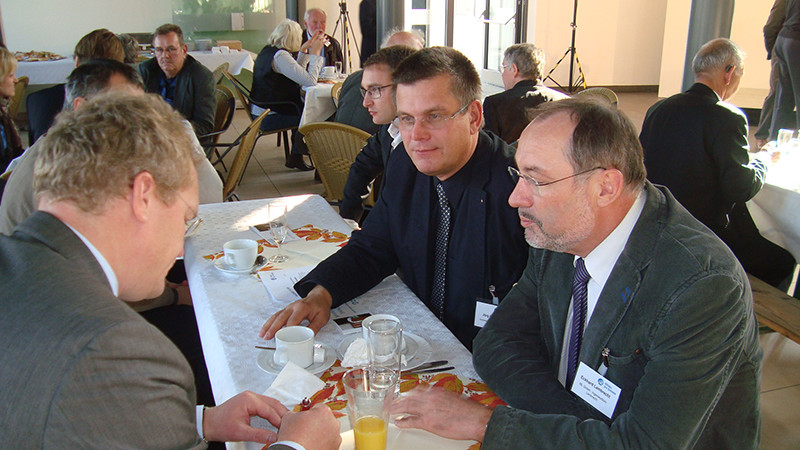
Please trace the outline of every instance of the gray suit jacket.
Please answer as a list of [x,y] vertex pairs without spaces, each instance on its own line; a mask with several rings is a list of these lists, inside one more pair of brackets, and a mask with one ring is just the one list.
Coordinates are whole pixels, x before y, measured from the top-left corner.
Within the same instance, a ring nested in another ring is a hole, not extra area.
[[[727,246],[679,205],[666,189],[647,183],[648,198],[642,213],[599,298],[585,332],[579,360],[595,370],[607,364],[606,378],[621,388],[621,396],[610,420],[559,384],[557,376],[573,276],[573,255],[532,249],[522,279],[507,296],[475,339],[473,360],[477,371],[495,392],[513,407],[497,407],[488,425],[483,449],[504,448],[509,441],[521,448],[578,448],[583,446],[607,448],[757,448],[760,436],[759,396],[761,352],[750,287],[746,275]],[[602,355],[605,348],[610,352],[606,362]]]
[[6,348],[0,354],[0,440],[6,448],[205,448],[195,429],[195,391],[191,370],[180,352],[166,337],[113,295],[103,271],[89,250],[73,232],[55,217],[42,212],[37,212],[19,226],[12,237],[0,236],[0,340]]

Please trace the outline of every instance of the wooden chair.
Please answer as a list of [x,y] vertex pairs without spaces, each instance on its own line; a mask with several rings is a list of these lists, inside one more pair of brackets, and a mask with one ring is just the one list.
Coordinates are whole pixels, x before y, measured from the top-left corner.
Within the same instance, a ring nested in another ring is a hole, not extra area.
[[17,115],[20,104],[23,96],[29,83],[29,80],[28,76],[22,76],[17,79],[17,83],[15,85],[15,92],[12,98],[8,108],[8,113],[12,120],[15,120]]
[[238,144],[238,149],[227,175],[223,183],[223,200],[227,201],[239,199],[235,192],[236,188],[241,181],[246,167],[252,154],[259,135],[259,127],[264,118],[269,112],[268,108],[250,123],[234,144],[231,144],[231,148]]
[[215,84],[218,86],[225,77],[224,75],[228,70],[230,66],[229,62],[224,62],[217,67],[212,73]]
[[339,98],[343,84],[341,81],[334,84],[331,89],[331,95],[335,105],[338,109]]
[[[302,113],[293,102],[258,102],[252,99],[249,88],[248,88],[230,73],[225,72],[224,76],[229,80],[235,89],[241,101],[245,107],[248,117],[252,117],[250,112],[253,105],[266,109],[272,109],[276,107],[288,107],[293,108],[299,117]],[[283,139],[284,148],[286,160],[288,160],[291,148],[289,139],[288,132],[298,128],[294,126],[266,131],[260,130],[258,137],[273,134],[278,134],[278,141],[277,145],[281,146],[281,136]]]
[[212,161],[212,165],[222,164],[223,169],[227,170],[218,149],[220,147],[226,147],[231,144],[218,144],[219,138],[231,125],[235,109],[235,98],[233,93],[226,87],[218,84],[215,91],[216,103],[215,122],[213,131],[207,134],[198,137],[205,150],[207,158],[211,159],[212,153],[216,154],[216,160]]
[[619,101],[618,96],[611,89],[603,87],[591,87],[578,92],[572,96],[582,97],[584,96],[596,98],[603,100],[616,107],[618,107]]
[[341,202],[350,167],[370,136],[369,133],[348,125],[334,122],[316,122],[302,126],[298,129],[303,135],[326,192],[326,196],[329,203],[337,205]]

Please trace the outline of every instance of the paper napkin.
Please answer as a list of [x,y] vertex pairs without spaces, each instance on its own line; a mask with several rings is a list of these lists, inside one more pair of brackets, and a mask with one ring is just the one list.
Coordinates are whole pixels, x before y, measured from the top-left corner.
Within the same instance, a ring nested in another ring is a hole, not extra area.
[[270,387],[264,393],[264,395],[275,398],[288,408],[291,409],[296,405],[302,402],[305,397],[310,397],[315,393],[323,388],[325,384],[321,379],[289,360],[278,375]]

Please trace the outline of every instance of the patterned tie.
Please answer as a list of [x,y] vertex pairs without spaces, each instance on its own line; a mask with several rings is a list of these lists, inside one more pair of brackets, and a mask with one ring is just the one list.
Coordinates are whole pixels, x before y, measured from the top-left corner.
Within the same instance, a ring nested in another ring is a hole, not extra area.
[[573,284],[573,301],[572,324],[569,343],[566,382],[566,387],[570,388],[573,382],[578,365],[587,310],[587,286],[590,276],[586,269],[582,258],[578,258],[575,264],[575,270]]
[[431,309],[441,320],[444,316],[445,292],[446,276],[447,256],[450,226],[450,209],[447,198],[441,183],[436,183],[436,189],[439,207],[439,221],[437,229],[435,245],[434,275],[431,293]]

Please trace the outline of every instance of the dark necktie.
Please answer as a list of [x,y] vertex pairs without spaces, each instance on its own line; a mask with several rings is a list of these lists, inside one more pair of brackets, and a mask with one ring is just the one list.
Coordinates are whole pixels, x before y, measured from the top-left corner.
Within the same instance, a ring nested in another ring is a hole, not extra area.
[[572,292],[573,296],[572,324],[569,343],[569,351],[567,365],[566,386],[569,390],[573,382],[577,370],[587,310],[587,286],[590,276],[586,269],[582,258],[578,258],[575,264],[575,269]]
[[450,209],[445,192],[441,183],[436,183],[436,190],[438,199],[439,211],[439,221],[437,229],[435,245],[434,274],[431,295],[431,310],[441,319],[443,319],[444,313],[447,258],[450,224]]

